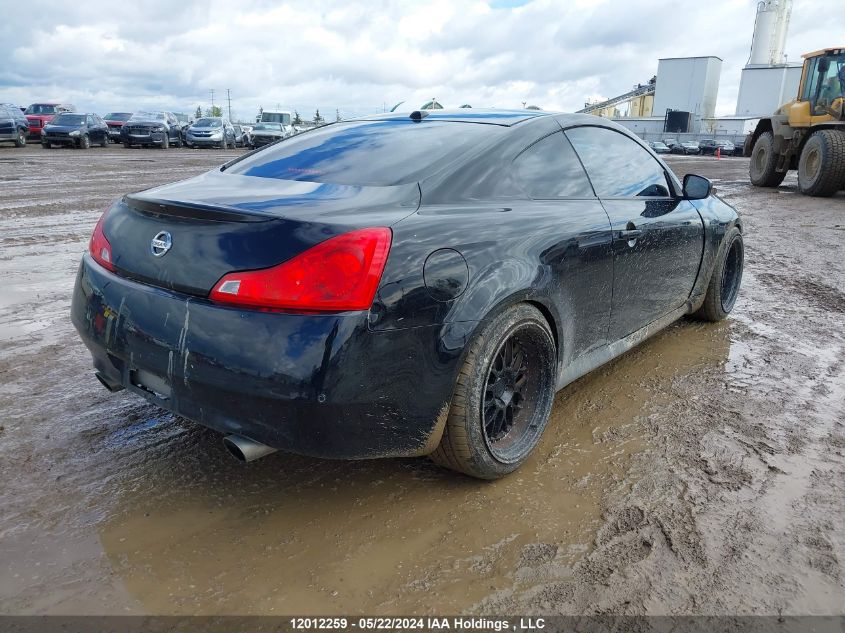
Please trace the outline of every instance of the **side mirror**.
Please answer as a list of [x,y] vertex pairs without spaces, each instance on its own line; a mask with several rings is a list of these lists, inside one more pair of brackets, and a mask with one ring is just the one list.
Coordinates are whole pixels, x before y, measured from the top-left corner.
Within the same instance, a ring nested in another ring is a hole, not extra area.
[[830,62],[829,58],[825,57],[820,57],[818,64],[818,73],[821,74],[827,73],[829,68]]
[[683,195],[685,200],[700,200],[708,198],[711,194],[713,189],[711,181],[704,177],[692,174],[686,174],[683,180]]

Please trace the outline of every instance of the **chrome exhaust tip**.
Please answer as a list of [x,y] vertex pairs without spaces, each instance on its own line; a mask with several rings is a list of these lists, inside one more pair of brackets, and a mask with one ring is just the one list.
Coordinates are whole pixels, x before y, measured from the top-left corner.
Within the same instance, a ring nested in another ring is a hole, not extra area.
[[237,459],[243,462],[250,462],[275,452],[278,450],[271,447],[254,441],[245,437],[233,434],[224,437],[223,442],[228,451]]
[[109,379],[103,374],[100,371],[95,372],[95,376],[100,383],[109,391],[113,393],[118,392],[124,389],[123,384],[113,381]]

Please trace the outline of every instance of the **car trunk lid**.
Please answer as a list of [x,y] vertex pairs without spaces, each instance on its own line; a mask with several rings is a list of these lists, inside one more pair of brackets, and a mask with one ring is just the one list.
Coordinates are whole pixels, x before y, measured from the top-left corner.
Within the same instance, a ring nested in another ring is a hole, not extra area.
[[261,269],[279,264],[329,238],[355,229],[373,226],[390,226],[415,211],[419,204],[419,189],[416,184],[387,187],[365,187],[270,179],[226,174],[216,171],[196,178],[126,196],[111,207],[103,225],[104,233],[111,245],[113,262],[118,274],[155,286],[205,297],[222,276],[233,271]]

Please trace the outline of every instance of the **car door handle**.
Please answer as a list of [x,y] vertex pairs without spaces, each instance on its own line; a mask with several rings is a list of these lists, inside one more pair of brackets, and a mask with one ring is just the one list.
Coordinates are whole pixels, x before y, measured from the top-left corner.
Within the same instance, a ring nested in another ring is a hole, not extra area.
[[626,229],[619,232],[620,239],[627,240],[635,240],[643,235],[643,231],[639,229]]

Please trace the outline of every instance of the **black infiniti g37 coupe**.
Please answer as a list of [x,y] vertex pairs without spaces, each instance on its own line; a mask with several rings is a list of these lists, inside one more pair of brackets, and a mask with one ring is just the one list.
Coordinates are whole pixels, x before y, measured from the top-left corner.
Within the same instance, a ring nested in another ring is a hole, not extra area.
[[619,355],[687,313],[712,321],[724,318],[736,301],[743,268],[742,224],[737,212],[712,194],[709,180],[689,174],[682,184],[652,151],[623,128],[598,117],[527,111],[439,111],[379,116],[321,127],[248,154],[196,178],[124,196],[101,216],[79,270],[72,303],[72,320],[92,354],[97,378],[110,390],[128,389],[167,409],[223,433],[230,452],[247,461],[278,449],[320,457],[347,458],[428,455],[437,463],[480,478],[497,478],[517,469],[537,445],[549,417],[555,391]]

